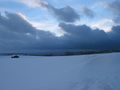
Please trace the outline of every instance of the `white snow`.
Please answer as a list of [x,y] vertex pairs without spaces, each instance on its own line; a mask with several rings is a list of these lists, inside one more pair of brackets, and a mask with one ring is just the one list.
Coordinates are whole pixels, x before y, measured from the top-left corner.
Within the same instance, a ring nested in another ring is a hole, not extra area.
[[16,59],[9,58],[11,57],[9,56],[0,56],[0,90],[120,90],[120,53],[113,53],[109,54],[90,55],[76,56],[65,56],[51,57],[31,56],[20,56],[20,58]]

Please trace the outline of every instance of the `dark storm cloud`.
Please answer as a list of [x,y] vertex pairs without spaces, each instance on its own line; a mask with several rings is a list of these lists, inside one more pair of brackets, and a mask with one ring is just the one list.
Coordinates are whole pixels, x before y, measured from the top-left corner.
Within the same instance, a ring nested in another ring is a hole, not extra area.
[[36,28],[35,28],[29,23],[21,17],[19,16],[21,15],[6,12],[5,15],[5,16],[0,15],[0,42],[3,44],[0,44],[1,45],[0,47],[5,47],[4,49],[8,48],[12,49],[12,48],[16,49],[17,48],[30,48],[28,47],[35,48],[33,47],[37,46],[36,44],[38,44],[38,42],[41,43],[41,44],[37,45],[40,46],[41,47],[46,45],[43,45],[43,42],[44,44],[46,40],[49,40],[50,42],[50,38],[52,41],[53,35],[51,33],[44,31],[37,30]]
[[102,30],[98,29],[93,29],[85,25],[79,25],[69,24],[61,23],[59,26],[68,33],[68,34],[64,36],[65,43],[66,41],[69,46],[70,47],[71,45],[71,48],[86,49],[110,49],[108,50],[116,49],[120,49],[120,26],[118,25],[119,26],[114,26],[112,29],[112,31],[107,33]]
[[66,40],[66,42],[67,40],[70,46],[72,42],[72,48],[74,45],[74,49],[76,46],[77,48],[86,49],[102,49],[106,48],[105,42],[106,43],[108,43],[109,40],[106,33],[103,31],[98,29],[94,30],[89,27],[85,25],[77,25],[69,24],[61,23],[59,26],[64,30],[69,33],[67,34],[69,35],[65,36]]
[[97,29],[93,30],[93,29],[85,25],[78,25],[62,23],[59,24],[59,27],[65,31],[67,33],[63,36],[59,37],[54,36],[54,35],[47,31],[44,31],[38,30],[32,26],[32,25],[17,14],[10,13],[6,13],[6,16],[0,16],[0,50],[7,51],[18,50],[16,49],[21,50],[27,49],[32,51],[33,49],[37,51],[37,50],[44,49],[42,50],[51,49],[120,49],[120,26],[117,26],[113,27],[111,32],[107,33],[102,30]]
[[114,18],[113,19],[114,22],[118,24],[120,24],[120,0],[116,0],[111,3],[108,3],[107,6],[113,13]]
[[55,15],[58,20],[65,22],[76,22],[74,21],[79,20],[79,16],[80,17],[78,13],[71,7],[69,6],[65,6],[67,7],[61,8],[59,9],[52,6],[49,6],[48,9],[53,12],[54,16]]
[[[26,33],[34,33],[34,29],[27,21],[23,19],[18,15],[11,13],[5,12],[5,17],[0,16],[0,24],[1,26],[5,26],[5,28],[9,28],[7,29],[12,30],[12,32]],[[22,24],[22,28],[21,26]],[[23,29],[23,27],[24,27],[24,28]]]
[[112,32],[109,32],[108,34],[110,39],[112,40],[113,44],[117,46],[118,47],[120,47],[120,26],[115,26],[112,28]]

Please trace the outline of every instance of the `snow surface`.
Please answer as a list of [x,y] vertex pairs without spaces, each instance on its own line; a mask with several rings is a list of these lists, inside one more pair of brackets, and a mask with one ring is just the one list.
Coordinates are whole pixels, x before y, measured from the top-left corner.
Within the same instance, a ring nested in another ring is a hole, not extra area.
[[50,57],[30,56],[20,56],[20,58],[16,59],[9,58],[11,57],[9,56],[0,56],[0,90],[120,90],[120,53],[113,53],[109,54],[92,55],[74,56],[66,56]]

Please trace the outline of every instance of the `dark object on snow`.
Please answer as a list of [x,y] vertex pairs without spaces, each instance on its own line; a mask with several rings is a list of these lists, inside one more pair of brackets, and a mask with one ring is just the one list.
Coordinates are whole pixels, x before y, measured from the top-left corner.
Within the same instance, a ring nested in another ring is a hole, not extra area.
[[11,58],[19,58],[19,56],[18,55],[15,55],[11,56]]

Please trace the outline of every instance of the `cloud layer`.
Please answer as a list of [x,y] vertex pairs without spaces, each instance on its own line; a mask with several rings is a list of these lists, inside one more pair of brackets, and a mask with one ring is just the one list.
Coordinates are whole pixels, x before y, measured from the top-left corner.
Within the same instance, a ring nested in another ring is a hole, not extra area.
[[78,25],[62,23],[59,24],[59,27],[66,32],[64,35],[65,36],[57,37],[55,36],[51,33],[47,31],[38,30],[34,27],[27,21],[18,14],[15,14],[6,12],[5,15],[5,16],[0,15],[0,50],[10,50],[10,51],[15,49],[16,50],[25,50],[23,49],[34,50],[32,49],[38,50],[45,49],[43,50],[52,49],[120,49],[120,26],[117,26],[113,27],[111,32],[107,33],[102,30],[98,29],[94,30],[89,27],[85,25]]

